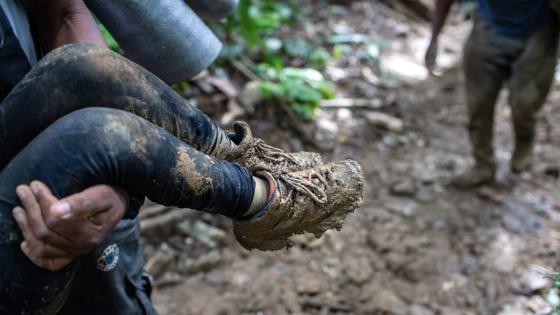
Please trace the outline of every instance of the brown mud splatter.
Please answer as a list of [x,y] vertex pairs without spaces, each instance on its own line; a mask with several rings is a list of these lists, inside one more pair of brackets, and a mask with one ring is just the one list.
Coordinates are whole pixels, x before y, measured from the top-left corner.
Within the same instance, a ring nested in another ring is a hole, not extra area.
[[201,195],[203,194],[212,187],[212,178],[208,176],[205,176],[198,171],[196,164],[185,147],[178,147],[177,150],[177,163],[175,167],[172,172],[176,177],[176,181],[179,182],[184,181],[195,195]]

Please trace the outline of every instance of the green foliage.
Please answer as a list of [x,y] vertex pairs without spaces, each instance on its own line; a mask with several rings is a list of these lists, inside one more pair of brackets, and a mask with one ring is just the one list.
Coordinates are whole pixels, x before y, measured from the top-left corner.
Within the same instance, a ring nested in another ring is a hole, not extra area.
[[181,81],[177,83],[172,85],[172,87],[175,91],[180,92],[182,92],[188,90],[189,86],[189,85],[188,81]]
[[261,92],[267,97],[274,98],[289,104],[297,115],[306,120],[311,120],[315,118],[315,110],[320,107],[320,103],[322,99],[334,97],[334,93],[333,88],[330,82],[326,81],[321,73],[313,69],[307,68],[302,69],[294,68],[283,68],[279,70],[262,63],[259,67],[259,71],[262,77],[267,78],[260,86]]
[[[257,64],[253,69],[262,80],[261,90],[267,97],[278,100],[288,105],[301,118],[307,120],[314,119],[316,110],[320,105],[322,99],[334,97],[333,86],[315,69],[323,69],[332,56],[327,50],[298,35],[284,36],[282,26],[297,23],[298,18],[297,13],[301,12],[296,1],[252,0],[240,0],[237,10],[227,21],[224,29],[226,36],[233,42],[228,43],[222,57],[226,59],[232,59],[242,55],[246,55]],[[298,68],[288,66],[297,60],[298,65],[304,64],[304,67]]]
[[102,33],[102,34],[110,49],[118,53],[123,53],[123,51],[120,46],[106,28],[98,20],[97,22],[98,26]]
[[245,42],[251,49],[261,44],[263,36],[270,35],[283,24],[293,21],[294,13],[293,6],[290,1],[286,2],[282,2],[271,0],[240,0],[238,7],[234,14],[227,20],[226,27],[226,31],[229,33],[235,32],[241,35]]

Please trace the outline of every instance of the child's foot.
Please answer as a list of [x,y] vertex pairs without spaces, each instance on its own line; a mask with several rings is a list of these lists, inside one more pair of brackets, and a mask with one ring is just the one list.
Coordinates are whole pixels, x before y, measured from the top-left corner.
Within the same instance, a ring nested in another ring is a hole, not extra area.
[[355,161],[348,160],[340,162],[323,165],[308,170],[277,175],[266,172],[256,174],[267,179],[270,186],[270,196],[266,206],[254,216],[245,220],[234,221],[234,229],[236,237],[240,244],[247,249],[276,250],[290,246],[291,242],[289,238],[294,235],[310,232],[319,237],[326,231],[330,229],[340,229],[347,215],[359,206],[362,200],[363,180],[361,168]]
[[280,149],[266,144],[262,139],[254,138],[247,123],[243,122],[234,122],[234,129],[235,133],[230,137],[238,144],[233,152],[228,152],[223,159],[231,162],[238,163],[246,167],[253,172],[260,171],[266,171],[275,174],[283,174],[312,168],[322,163],[321,157],[318,153],[310,152],[287,153]]

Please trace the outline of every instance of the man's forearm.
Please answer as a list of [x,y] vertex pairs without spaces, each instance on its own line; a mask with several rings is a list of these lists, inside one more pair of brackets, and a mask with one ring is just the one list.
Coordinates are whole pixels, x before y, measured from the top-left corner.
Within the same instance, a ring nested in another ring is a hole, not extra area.
[[29,8],[32,19],[36,26],[42,51],[45,54],[54,49],[65,44],[76,43],[91,43],[99,46],[106,47],[107,45],[91,13],[82,0],[37,0],[33,1],[29,1]]
[[434,15],[432,21],[432,41],[436,41],[443,27],[450,10],[451,6],[454,1],[452,0],[437,0],[436,2]]

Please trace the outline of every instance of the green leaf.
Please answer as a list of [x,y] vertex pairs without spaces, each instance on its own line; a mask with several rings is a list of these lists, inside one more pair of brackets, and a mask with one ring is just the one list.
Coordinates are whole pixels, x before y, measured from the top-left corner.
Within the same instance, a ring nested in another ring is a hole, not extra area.
[[267,97],[281,97],[285,95],[285,90],[283,86],[282,85],[270,82],[262,82],[259,87],[259,89],[264,96]]
[[340,45],[335,45],[332,50],[332,55],[336,58],[340,58],[344,56],[344,50],[342,46]]
[[301,37],[290,38],[285,40],[284,43],[285,49],[287,54],[292,57],[304,58],[307,59],[311,53],[312,48],[310,44]]
[[313,120],[315,117],[314,111],[309,107],[304,104],[303,104],[295,102],[294,103],[290,103],[290,106],[298,116],[304,120]]
[[123,53],[123,50],[114,38],[106,28],[105,26],[98,21],[97,20],[97,24],[109,48],[114,51],[118,53]]
[[323,47],[317,49],[312,52],[309,58],[309,61],[314,64],[318,65],[322,67],[325,66],[331,57],[331,56]]
[[314,103],[318,102],[322,99],[322,95],[320,92],[305,85],[301,82],[293,81],[287,81],[286,84],[289,99],[309,103]]
[[250,0],[240,0],[238,7],[237,12],[239,12],[240,31],[248,45],[252,47],[258,45],[260,38],[257,32],[256,28],[256,24],[252,17],[250,12],[253,8],[250,3]]

